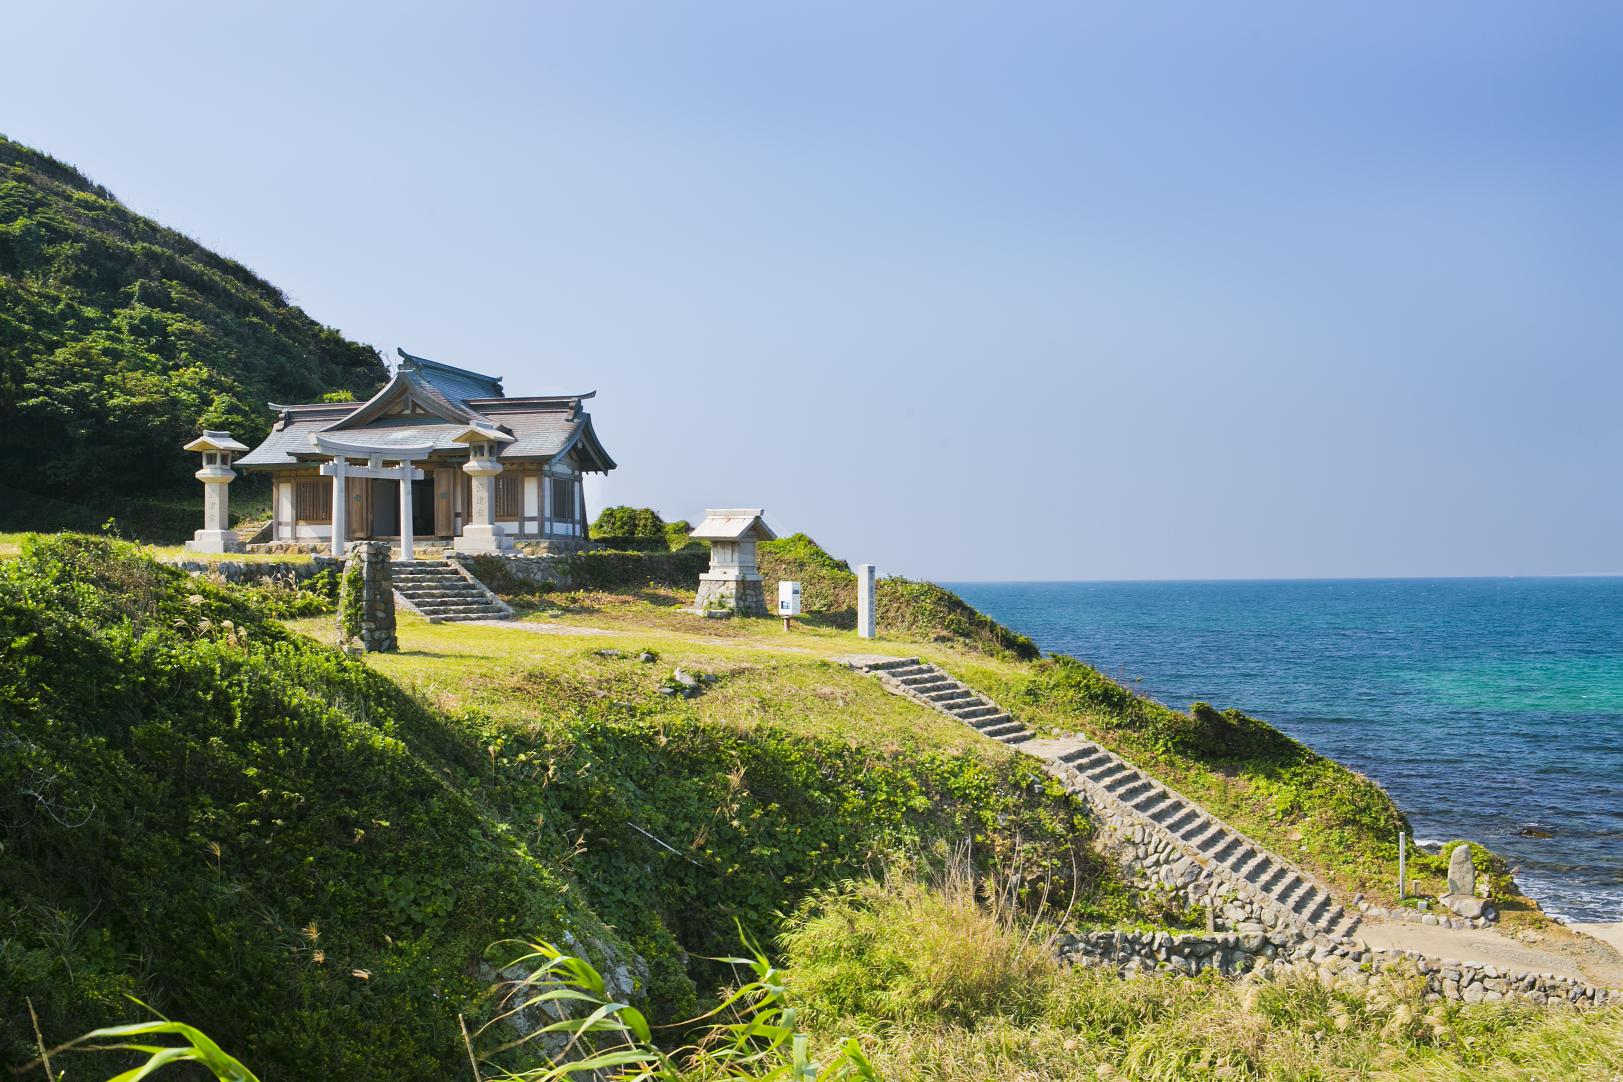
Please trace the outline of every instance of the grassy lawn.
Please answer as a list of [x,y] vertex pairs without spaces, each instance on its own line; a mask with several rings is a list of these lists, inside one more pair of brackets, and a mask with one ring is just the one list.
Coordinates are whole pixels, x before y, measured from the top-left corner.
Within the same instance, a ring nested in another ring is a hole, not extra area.
[[[771,724],[799,735],[830,737],[872,747],[909,746],[958,752],[972,750],[990,760],[1012,754],[1006,747],[935,711],[886,692],[877,681],[830,661],[831,656],[859,652],[917,653],[911,644],[858,641],[853,633],[799,626],[786,633],[777,619],[707,620],[640,597],[570,595],[562,605],[503,624],[431,623],[406,612],[398,614],[399,653],[366,655],[368,664],[445,710],[476,710],[514,726],[542,725],[570,710],[706,721],[744,727]],[[716,678],[695,698],[660,694],[676,668]],[[288,624],[314,638],[332,640],[332,617],[313,617]],[[658,656],[653,663],[637,660],[645,650]],[[542,630],[526,628],[525,623],[545,624]]]
[[[818,615],[796,620],[788,632],[777,618],[709,620],[686,611],[689,594],[661,587],[623,593],[583,592],[546,594],[521,604],[518,622],[503,626],[434,625],[402,613],[400,654],[370,656],[368,662],[447,709],[472,709],[519,725],[540,724],[561,702],[646,716],[688,717],[743,726],[771,723],[806,735],[830,735],[871,746],[924,746],[996,756],[1012,752],[938,713],[884,692],[876,681],[850,672],[827,659],[853,652],[919,656],[940,665],[995,700],[1040,733],[1082,733],[1136,763],[1279,854],[1310,871],[1348,900],[1354,892],[1390,901],[1396,835],[1384,821],[1396,811],[1368,781],[1310,752],[1203,760],[1167,746],[1156,733],[1109,707],[1079,706],[1057,694],[1039,663],[993,658],[944,643],[920,643],[894,637],[863,640]],[[664,697],[658,691],[676,667],[719,678],[697,698]],[[313,636],[332,638],[329,617],[295,624]],[[1528,910],[1520,898],[1501,897],[1501,909],[1511,916]],[[1443,874],[1421,858],[1414,870],[1423,880]],[[645,649],[659,655],[652,665],[635,660]]]

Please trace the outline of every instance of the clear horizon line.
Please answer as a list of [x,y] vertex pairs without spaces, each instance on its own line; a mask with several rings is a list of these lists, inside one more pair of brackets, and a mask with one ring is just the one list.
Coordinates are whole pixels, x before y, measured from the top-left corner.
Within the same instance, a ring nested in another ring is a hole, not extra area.
[[1465,574],[1459,575],[1386,575],[1261,577],[1257,576],[1199,577],[1065,579],[1061,578],[1007,579],[936,579],[942,585],[1037,585],[1070,584],[1233,583],[1291,583],[1489,581],[1536,579],[1610,579],[1623,578],[1623,570],[1614,572]]

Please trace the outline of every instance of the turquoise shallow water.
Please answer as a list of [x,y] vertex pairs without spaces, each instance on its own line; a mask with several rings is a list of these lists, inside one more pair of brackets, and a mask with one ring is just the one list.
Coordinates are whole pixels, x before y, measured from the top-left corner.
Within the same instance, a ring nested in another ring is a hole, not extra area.
[[[1197,699],[1250,712],[1381,782],[1410,814],[1421,841],[1471,836],[1506,854],[1520,868],[1519,881],[1550,913],[1576,920],[1623,920],[1623,578],[1541,579],[1126,583],[960,583],[952,586],[979,609],[1034,638],[1047,651],[1072,654],[1167,704],[1182,708]],[[1519,834],[1529,826],[1551,832],[1549,840]]]

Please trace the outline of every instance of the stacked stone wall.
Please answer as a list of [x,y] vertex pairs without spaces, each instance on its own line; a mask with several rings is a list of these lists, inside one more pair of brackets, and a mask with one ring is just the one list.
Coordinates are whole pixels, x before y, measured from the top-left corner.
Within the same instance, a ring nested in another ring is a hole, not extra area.
[[341,580],[337,620],[339,639],[346,647],[364,652],[383,652],[397,650],[395,600],[390,563],[390,548],[387,542],[352,542],[348,548],[348,565]]
[[1100,931],[1067,938],[1060,943],[1061,958],[1073,964],[1113,967],[1124,976],[1154,972],[1194,976],[1211,969],[1228,977],[1251,972],[1262,978],[1305,972],[1328,982],[1342,981],[1366,988],[1385,972],[1416,972],[1426,980],[1426,997],[1470,1004],[1514,1000],[1540,1005],[1566,1003],[1583,1009],[1623,1001],[1622,994],[1556,974],[1518,972],[1482,963],[1430,958],[1413,952],[1377,951],[1347,940],[1335,940],[1323,935],[1303,939],[1284,931],[1255,931],[1209,935],[1176,935],[1165,932]]
[[1188,910],[1202,906],[1211,917],[1213,928],[1237,929],[1244,925],[1254,925],[1264,932],[1283,930],[1302,938],[1318,935],[1318,929],[1221,865],[1201,857],[1198,852],[1171,833],[1098,786],[1087,785],[1077,791],[1097,825],[1101,842],[1138,890],[1164,896],[1173,907]]
[[169,563],[188,573],[218,577],[235,584],[251,584],[271,579],[290,579],[294,582],[302,582],[326,570],[341,569],[342,561],[323,556],[304,560],[266,561],[178,559]]

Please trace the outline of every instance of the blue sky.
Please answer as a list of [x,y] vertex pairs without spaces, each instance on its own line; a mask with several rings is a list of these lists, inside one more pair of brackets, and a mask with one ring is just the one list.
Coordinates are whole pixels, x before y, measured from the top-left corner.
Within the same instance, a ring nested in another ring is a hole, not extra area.
[[180,4],[9,4],[0,131],[76,164],[131,205],[249,264],[321,320],[365,341],[505,375],[510,393],[598,389],[597,428],[622,467],[588,494],[691,518],[706,506],[764,505],[780,530],[806,530],[843,557],[929,578],[1146,578],[1578,573],[1623,570],[1623,8],[1580,4],[1113,5],[1043,4]]

